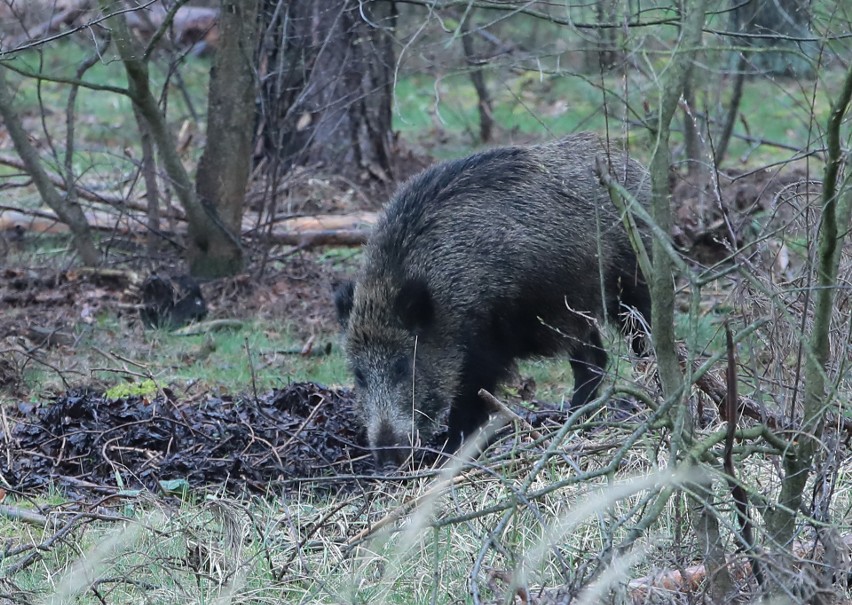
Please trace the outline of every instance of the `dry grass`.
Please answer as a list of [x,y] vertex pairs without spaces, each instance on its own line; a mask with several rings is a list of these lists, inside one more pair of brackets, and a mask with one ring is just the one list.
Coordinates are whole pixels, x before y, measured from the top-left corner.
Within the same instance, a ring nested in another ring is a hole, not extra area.
[[[236,500],[211,494],[196,502],[142,498],[112,498],[80,515],[67,539],[40,554],[37,563],[8,575],[1,595],[13,602],[74,602],[357,603],[505,603],[508,595],[529,595],[530,602],[547,603],[558,595],[581,597],[596,603],[599,596],[619,593],[629,598],[626,581],[663,570],[681,569],[703,559],[690,529],[695,504],[672,489],[701,471],[684,467],[673,473],[667,466],[667,431],[635,427],[601,429],[594,434],[566,430],[562,441],[549,434],[549,453],[524,438],[510,450],[497,444],[495,454],[468,464],[451,465],[434,476],[410,480],[360,484],[360,490],[325,498],[305,489],[249,500]],[[771,502],[779,481],[773,458],[757,454],[743,459],[739,477],[756,494]],[[847,468],[838,475],[833,522],[839,533],[850,532],[852,496]],[[732,553],[731,533],[736,530],[725,483],[717,475],[715,510]],[[33,545],[48,539],[74,515],[68,506],[56,506],[46,526],[29,534]],[[657,594],[658,602],[685,602],[701,595]],[[98,521],[106,513],[127,515],[126,521]],[[7,556],[0,571],[9,571],[21,558]],[[746,596],[753,584],[740,586]],[[399,518],[383,525],[388,514]]]

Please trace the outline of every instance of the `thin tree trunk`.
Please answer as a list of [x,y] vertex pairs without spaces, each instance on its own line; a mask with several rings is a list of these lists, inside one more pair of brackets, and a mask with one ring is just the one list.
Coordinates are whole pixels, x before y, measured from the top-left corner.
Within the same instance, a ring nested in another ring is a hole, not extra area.
[[721,164],[727,151],[739,111],[744,85],[745,75],[745,71],[747,67],[747,59],[745,53],[740,53],[737,63],[735,76],[732,94],[725,120],[722,130],[716,142],[714,160],[717,166]]
[[60,194],[53,185],[49,176],[43,167],[37,151],[30,142],[18,116],[14,109],[12,97],[5,78],[5,67],[0,66],[0,113],[17,152],[26,166],[27,171],[37,188],[43,200],[70,229],[74,246],[85,266],[97,266],[100,261],[100,256],[94,244],[91,232],[85,216],[79,204]]
[[147,237],[147,249],[150,257],[155,257],[157,252],[157,244],[159,239],[160,223],[160,214],[159,210],[160,200],[153,141],[147,123],[134,105],[134,113],[140,135],[140,143],[142,151],[142,164],[141,168],[146,189],[147,221],[148,232]]
[[[660,94],[657,105],[659,109],[651,135],[654,148],[650,166],[652,189],[651,216],[663,232],[670,233],[673,221],[670,207],[669,176],[670,161],[669,142],[671,121],[682,93],[693,55],[700,45],[701,28],[704,20],[705,0],[688,0],[685,4],[685,15],[677,48],[663,81],[659,83]],[[654,237],[652,248],[653,273],[649,282],[652,298],[652,334],[658,359],[659,371],[665,397],[673,397],[681,388],[683,379],[676,354],[674,335],[674,291],[672,277],[674,268],[663,241]]]
[[812,332],[808,340],[809,353],[805,362],[805,386],[802,425],[784,458],[784,476],[778,501],[780,505],[767,511],[767,527],[774,542],[789,547],[795,535],[797,514],[802,503],[804,489],[811,472],[813,461],[819,448],[825,415],[832,408],[827,397],[826,381],[830,360],[830,330],[841,250],[852,219],[852,178],[847,164],[847,173],[842,184],[838,187],[843,159],[840,137],[840,128],[852,97],[852,67],[847,73],[839,99],[833,104],[826,130],[828,154],[823,185],[822,214],[817,261],[817,282],[814,295],[816,299]]
[[[680,35],[671,63],[665,73],[664,80],[659,83],[658,114],[652,136],[654,148],[650,165],[652,193],[652,216],[658,227],[666,234],[671,232],[673,222],[671,209],[668,177],[670,164],[669,142],[671,122],[686,84],[694,55],[700,46],[705,13],[706,0],[684,0]],[[692,424],[687,407],[679,404],[683,396],[684,378],[679,365],[674,335],[674,265],[664,242],[655,236],[652,244],[653,270],[649,282],[652,300],[652,333],[664,398],[672,403],[671,414],[673,429],[670,454],[673,465],[682,461],[692,441]],[[715,599],[722,599],[732,583],[718,533],[718,523],[710,501],[713,492],[700,480],[688,485],[698,511],[694,518],[695,533],[704,539],[706,567],[716,573],[711,579],[710,593]]]
[[[684,86],[683,99],[686,106],[683,113],[685,150],[687,161],[687,173],[692,177],[707,175],[708,170],[705,161],[699,129],[700,127],[697,122],[695,108],[695,96],[692,84],[692,68],[690,67]],[[702,191],[704,183],[701,181]]]
[[491,140],[493,125],[491,98],[483,74],[481,62],[476,59],[470,25],[474,12],[472,8],[463,18],[460,28],[463,48],[467,64],[470,69],[470,78],[478,97],[478,109],[480,128],[480,142],[486,143]]

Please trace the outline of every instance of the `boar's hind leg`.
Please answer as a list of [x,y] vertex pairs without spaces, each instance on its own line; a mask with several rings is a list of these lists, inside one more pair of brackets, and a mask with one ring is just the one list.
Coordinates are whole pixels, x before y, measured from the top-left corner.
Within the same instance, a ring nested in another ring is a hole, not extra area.
[[571,404],[572,408],[584,405],[596,397],[598,388],[601,382],[607,362],[607,355],[604,350],[600,335],[597,329],[593,329],[589,336],[588,342],[582,344],[572,352],[570,361],[575,381],[575,388]]

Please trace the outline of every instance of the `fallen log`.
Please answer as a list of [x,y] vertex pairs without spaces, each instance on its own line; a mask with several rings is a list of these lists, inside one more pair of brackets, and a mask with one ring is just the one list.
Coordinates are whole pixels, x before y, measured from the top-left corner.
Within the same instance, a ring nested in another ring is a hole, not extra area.
[[346,229],[338,230],[304,231],[276,231],[260,239],[269,243],[295,246],[299,248],[306,248],[320,246],[356,246],[363,245],[370,236],[370,230]]
[[[309,215],[292,217],[288,216],[277,217],[273,222],[275,227],[281,227],[286,230],[309,231],[322,231],[348,229],[368,228],[375,224],[379,215],[375,212],[362,211],[343,214]],[[249,216],[243,222],[243,231],[249,231],[254,223]]]
[[255,235],[262,241],[273,244],[290,245],[302,248],[321,246],[356,246],[364,244],[369,236],[372,227],[378,219],[378,214],[374,212],[357,212],[348,214],[328,215],[319,215],[282,218],[269,229],[260,228],[259,236],[246,226],[254,223],[249,216],[243,220],[244,234],[250,236]]
[[[27,32],[18,35],[10,40],[9,47],[13,49],[36,43],[61,33],[64,27],[82,29],[99,16],[94,12],[95,4],[92,0],[67,0],[56,6],[55,12],[42,22],[29,28]],[[219,12],[218,8],[182,6],[175,13],[170,26],[176,43],[182,46],[203,45],[204,49],[217,47],[219,38],[218,22]],[[129,27],[141,38],[150,40],[163,24],[167,12],[163,7],[157,5],[153,7],[124,12]]]
[[[219,12],[218,8],[182,6],[176,12],[170,25],[176,44],[189,46],[202,42],[207,46],[214,48],[218,45],[219,35],[218,24]],[[126,19],[129,25],[141,38],[150,39],[162,27],[167,13],[163,7],[157,5],[143,11],[126,13]]]
[[89,0],[77,0],[68,2],[64,7],[57,7],[59,10],[51,15],[48,19],[30,28],[26,33],[11,39],[9,47],[13,49],[17,47],[49,36],[58,33],[63,26],[71,26],[91,8]]
[[[37,233],[61,234],[69,232],[69,228],[52,212],[37,210],[20,210],[3,207],[0,211],[0,232],[12,230],[22,230]],[[93,210],[83,210],[90,228],[100,231],[115,231],[123,234],[140,233],[145,229],[146,216],[139,214],[124,213],[120,214]]]
[[[376,213],[362,212],[346,215],[322,215],[287,218],[283,219],[269,230],[260,230],[260,236],[254,228],[246,229],[245,226],[256,224],[249,215],[244,221],[244,237],[257,239],[272,244],[287,245],[305,248],[320,246],[358,246],[366,242],[370,233],[370,225],[374,223],[377,217]],[[37,233],[69,233],[68,227],[51,211],[33,209],[29,210],[0,206],[0,231],[21,230]],[[84,213],[91,228],[103,232],[115,232],[123,234],[144,234],[147,229],[147,217],[140,212],[109,212],[100,210],[86,209]],[[186,225],[182,220],[177,226],[180,234],[186,233]]]

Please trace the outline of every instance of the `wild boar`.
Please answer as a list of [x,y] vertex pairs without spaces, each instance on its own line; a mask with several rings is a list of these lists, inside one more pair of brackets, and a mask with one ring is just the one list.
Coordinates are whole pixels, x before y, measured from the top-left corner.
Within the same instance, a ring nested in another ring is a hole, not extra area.
[[651,193],[648,172],[642,165],[606,145],[598,136],[586,132],[543,145],[496,148],[432,166],[405,183],[388,203],[365,249],[363,263],[355,281],[338,287],[335,302],[344,333],[346,356],[355,380],[359,412],[378,463],[384,466],[400,462],[414,439],[427,440],[435,434],[449,410],[447,450],[452,451],[488,419],[488,409],[477,393],[482,388],[493,390],[517,359],[567,353],[576,381],[571,406],[582,405],[595,397],[607,362],[597,320],[607,317],[624,323],[625,307],[632,307],[650,321],[650,296],[619,214],[595,171],[597,157],[607,159],[611,174],[640,202],[646,203]]

